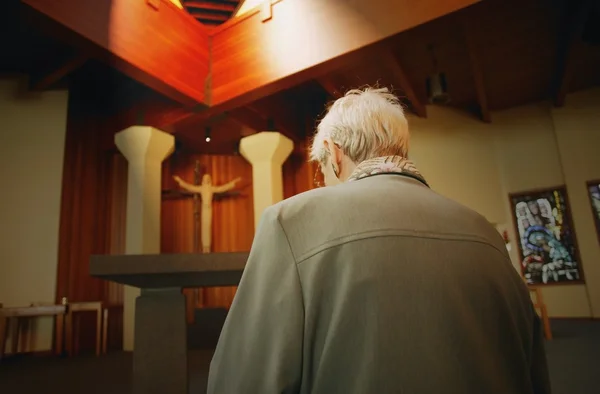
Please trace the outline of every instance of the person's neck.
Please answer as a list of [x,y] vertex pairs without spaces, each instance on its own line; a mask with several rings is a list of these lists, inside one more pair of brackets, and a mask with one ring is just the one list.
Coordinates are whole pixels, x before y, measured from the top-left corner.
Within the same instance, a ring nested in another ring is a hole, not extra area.
[[358,165],[351,160],[346,157],[344,157],[341,168],[341,172],[339,175],[339,179],[343,182],[345,182],[354,172],[357,166]]

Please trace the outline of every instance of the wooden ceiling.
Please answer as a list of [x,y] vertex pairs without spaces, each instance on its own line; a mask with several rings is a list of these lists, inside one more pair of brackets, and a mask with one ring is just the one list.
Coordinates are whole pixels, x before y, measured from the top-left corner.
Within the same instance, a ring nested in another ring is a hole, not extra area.
[[[445,73],[450,101],[447,105],[462,110],[467,116],[478,117],[484,122],[494,121],[491,112],[549,99],[559,106],[569,103],[566,94],[600,85],[600,3],[590,1],[587,8],[575,1],[515,0],[493,1],[489,0],[394,36],[363,59],[344,65],[337,70],[245,106],[244,110],[258,115],[261,119],[274,118],[276,127],[300,135],[306,130],[304,119],[310,119],[310,127],[323,114],[327,102],[339,97],[348,90],[368,85],[389,87],[402,98],[408,110],[417,116],[426,117],[426,107],[429,103],[426,80],[434,71],[431,46],[440,72]],[[237,132],[248,132],[243,127],[221,120],[221,127],[213,125],[219,136],[219,151],[233,150],[241,135]],[[212,147],[195,137],[201,124],[184,125],[178,133],[201,151],[209,151]],[[232,111],[230,117],[242,124],[252,124],[246,119],[236,118],[236,111]]]
[[217,26],[228,20],[233,16],[240,5],[241,1],[239,0],[207,0],[203,1],[183,0],[182,4],[189,14],[201,23],[208,26]]
[[[428,104],[427,79],[434,71],[434,57],[439,71],[445,74],[450,100],[448,104],[486,122],[494,121],[492,112],[542,100],[551,100],[557,105],[568,105],[568,93],[600,85],[600,6],[593,0],[488,0],[397,34],[322,72],[310,79],[288,84],[288,88],[256,100],[249,100],[209,116],[193,116],[175,124],[176,138],[195,150],[206,153],[233,154],[242,136],[274,126],[279,130],[297,139],[302,139],[324,110],[326,103],[350,89],[368,85],[389,86],[402,97],[409,111],[426,118]],[[0,12],[7,32],[0,39],[4,55],[0,61],[0,72],[22,72],[37,76],[35,80],[45,80],[41,87],[60,87],[65,85],[92,86],[97,97],[105,97],[104,101],[112,114],[122,111],[136,111],[141,102],[151,103],[145,111],[149,115],[160,112],[159,108],[170,108],[174,114],[160,115],[177,117],[184,111],[176,101],[148,88],[147,81],[135,81],[116,70],[105,59],[95,60],[94,56],[85,55],[73,45],[62,44],[60,40],[52,40],[11,17],[8,12]],[[202,3],[206,10],[218,3],[224,8],[223,13],[235,10],[235,1],[194,2],[185,1],[185,8],[193,12],[191,3]],[[12,12],[19,1],[5,0],[2,7]],[[207,129],[211,132],[211,143],[204,142]],[[235,23],[237,17],[214,29]],[[93,83],[106,77],[111,83]],[[204,23],[209,19],[197,17]],[[178,67],[193,66],[173,64]]]
[[[347,66],[316,80],[333,98],[351,88],[377,84],[394,88],[399,95],[405,97],[410,110],[418,116],[423,105],[428,103],[426,80],[435,70],[429,46],[433,46],[439,70],[445,74],[451,100],[448,105],[470,111],[478,112],[482,99],[479,95],[485,96],[485,112],[504,109],[546,99],[556,99],[556,85],[565,77],[561,65],[570,54],[568,93],[600,85],[600,36],[597,30],[600,20],[598,3],[586,12],[583,22],[571,22],[572,17],[578,10],[567,7],[577,2],[562,3],[545,1],[523,1],[507,0],[484,2],[402,33],[389,40],[379,54]],[[558,38],[571,36],[574,31],[577,37],[567,45]],[[584,25],[590,28],[587,36],[581,35]]]

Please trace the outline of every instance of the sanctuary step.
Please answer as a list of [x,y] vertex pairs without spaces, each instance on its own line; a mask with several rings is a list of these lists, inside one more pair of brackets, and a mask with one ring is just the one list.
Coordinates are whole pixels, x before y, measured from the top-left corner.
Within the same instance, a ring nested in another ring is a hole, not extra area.
[[196,309],[194,315],[194,323],[188,325],[187,337],[188,339],[188,349],[193,350],[204,350],[215,349],[228,312],[226,308],[203,308],[201,309]]

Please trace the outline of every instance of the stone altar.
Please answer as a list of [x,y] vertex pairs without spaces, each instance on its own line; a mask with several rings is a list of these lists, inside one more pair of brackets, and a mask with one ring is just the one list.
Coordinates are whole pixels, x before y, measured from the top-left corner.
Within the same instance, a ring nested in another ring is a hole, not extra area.
[[[181,289],[187,287],[238,286],[249,253],[183,254],[159,255],[160,225],[161,173],[162,161],[173,151],[174,137],[149,126],[133,126],[115,135],[115,144],[129,161],[126,232],[126,256],[93,256],[90,265],[90,272],[92,276],[126,285],[124,305],[124,350],[134,350],[133,361],[133,393],[138,394],[188,394],[186,315],[185,298]],[[293,149],[293,142],[276,132],[261,132],[241,139],[240,152],[253,166],[253,195],[255,220],[256,227],[264,208],[283,199],[282,165]]]
[[133,366],[133,394],[188,394],[187,329],[185,299],[181,289],[189,287],[235,286],[239,283],[249,253],[214,253],[206,254],[122,255],[118,256],[100,255],[91,257],[90,272],[92,276],[141,289],[141,293],[136,302]]

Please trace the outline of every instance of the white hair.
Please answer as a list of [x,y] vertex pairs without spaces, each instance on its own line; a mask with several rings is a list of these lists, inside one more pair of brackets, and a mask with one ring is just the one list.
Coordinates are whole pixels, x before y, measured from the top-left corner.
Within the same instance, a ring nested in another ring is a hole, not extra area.
[[332,104],[327,113],[319,123],[310,151],[310,160],[324,163],[329,153],[323,142],[328,139],[339,146],[350,159],[357,164],[365,160],[382,156],[394,155],[407,156],[409,143],[408,124],[402,107],[398,98],[386,88],[372,88],[368,87],[363,89],[354,89],[347,92],[344,97],[339,98]]

